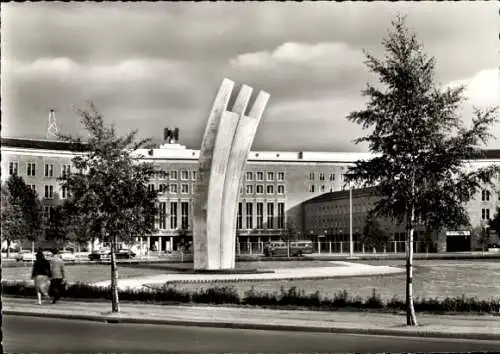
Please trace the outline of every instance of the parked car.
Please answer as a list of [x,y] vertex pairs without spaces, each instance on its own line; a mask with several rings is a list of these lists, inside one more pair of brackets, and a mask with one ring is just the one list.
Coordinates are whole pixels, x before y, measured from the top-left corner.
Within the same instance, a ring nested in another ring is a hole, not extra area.
[[71,251],[67,250],[62,250],[58,252],[60,253],[61,259],[65,262],[74,262],[76,261],[76,257]]
[[95,250],[88,255],[89,260],[94,261],[105,259],[110,257],[110,253],[109,250],[101,249],[99,250]]
[[[99,250],[91,253],[88,255],[89,260],[105,260],[103,259],[109,260],[111,257],[111,252],[108,250]],[[136,255],[137,254],[130,250],[126,249],[123,249],[119,250],[115,253],[116,259],[130,259],[136,256]]]
[[22,250],[15,256],[16,261],[32,261],[35,259],[35,255],[32,251],[28,250]]
[[[313,253],[312,241],[306,240],[301,241],[291,241],[289,247],[287,242],[281,241],[276,241],[268,242],[264,247],[264,256],[288,256],[288,254],[291,256],[301,256],[304,254],[309,254]],[[288,247],[291,249],[288,252]]]
[[132,251],[128,249],[122,249],[117,251],[116,256],[117,259],[130,259],[136,256],[136,254]]
[[53,253],[50,251],[47,250],[43,251],[43,254],[46,259],[49,259],[53,257]]

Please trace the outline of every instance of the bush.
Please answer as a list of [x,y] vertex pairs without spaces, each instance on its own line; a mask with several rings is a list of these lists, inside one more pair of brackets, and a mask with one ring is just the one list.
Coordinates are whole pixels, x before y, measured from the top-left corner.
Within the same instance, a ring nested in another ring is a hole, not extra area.
[[192,293],[191,297],[191,301],[197,303],[222,304],[240,304],[240,299],[238,293],[234,287],[216,287],[214,288],[202,289],[197,292]]
[[242,302],[249,305],[266,306],[273,306],[278,305],[278,301],[276,292],[272,294],[261,292],[256,292],[253,285],[249,290],[245,292],[244,298]]
[[[371,296],[364,300],[360,297],[351,298],[346,290],[335,292],[331,298],[321,298],[319,291],[306,295],[304,291],[293,287],[286,290],[282,287],[279,294],[275,293],[257,292],[253,286],[245,294],[241,300],[235,287],[217,287],[199,290],[195,292],[181,291],[167,284],[160,288],[154,289],[128,289],[119,291],[119,298],[125,301],[133,301],[157,303],[173,302],[178,303],[235,304],[243,304],[257,306],[269,306],[304,307],[316,309],[334,309],[350,307],[361,309],[391,309],[404,311],[406,307],[405,302],[395,297],[384,303],[374,288]],[[467,298],[463,295],[459,297],[442,299],[414,299],[415,312],[431,312],[435,313],[458,312],[471,312],[498,313],[500,309],[500,298],[485,300],[480,300],[476,298]],[[92,299],[111,300],[111,292],[109,287],[98,287],[82,283],[76,283],[69,286],[64,296],[68,298],[83,299]],[[35,290],[32,282],[2,281],[2,294],[29,297],[35,297]]]

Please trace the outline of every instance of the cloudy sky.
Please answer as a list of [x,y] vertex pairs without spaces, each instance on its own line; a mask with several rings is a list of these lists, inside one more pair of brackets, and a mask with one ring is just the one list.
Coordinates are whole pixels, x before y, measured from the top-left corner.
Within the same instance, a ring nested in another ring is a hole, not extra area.
[[[163,127],[180,127],[182,143],[191,148],[199,148],[208,111],[223,77],[268,91],[271,98],[256,136],[253,150],[365,151],[366,147],[356,145],[351,141],[363,131],[345,118],[349,112],[362,108],[365,100],[360,94],[367,81],[376,83],[376,77],[368,72],[363,63],[363,48],[377,56],[383,55],[381,42],[397,13],[406,14],[408,24],[417,34],[427,54],[437,57],[436,78],[440,85],[466,83],[468,100],[462,109],[465,121],[470,122],[472,105],[499,105],[500,92],[498,35],[499,31],[498,5],[494,2],[470,3],[324,3],[191,3],[42,3],[2,3],[2,86],[2,136],[44,138],[46,131],[49,108],[56,109],[59,130],[75,134],[82,132],[74,107],[85,108],[88,101],[93,101],[109,123],[114,122],[121,133],[138,128],[141,134],[161,142]],[[488,146],[500,149],[500,124],[491,129],[499,137]]]

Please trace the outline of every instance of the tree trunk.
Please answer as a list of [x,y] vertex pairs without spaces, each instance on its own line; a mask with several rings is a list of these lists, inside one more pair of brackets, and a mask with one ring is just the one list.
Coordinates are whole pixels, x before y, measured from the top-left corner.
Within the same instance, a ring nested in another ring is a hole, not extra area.
[[11,242],[8,238],[7,243],[7,253],[6,258],[8,259],[10,255],[10,248]]
[[406,313],[407,325],[412,326],[416,326],[418,325],[414,308],[413,299],[413,248],[414,222],[414,218],[415,210],[413,204],[410,209],[410,215],[408,216],[407,227],[406,267]]
[[111,284],[112,306],[112,312],[115,313],[119,312],[119,307],[118,286],[117,282],[118,280],[118,271],[116,263],[116,258],[115,254],[116,248],[116,237],[114,234],[111,239]]

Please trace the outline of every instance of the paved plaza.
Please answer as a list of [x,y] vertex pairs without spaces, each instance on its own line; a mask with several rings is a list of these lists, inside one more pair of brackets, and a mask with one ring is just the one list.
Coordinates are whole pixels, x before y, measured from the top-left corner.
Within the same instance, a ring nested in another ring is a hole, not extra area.
[[[119,289],[139,289],[144,287],[169,283],[184,282],[247,281],[283,280],[306,279],[320,279],[340,277],[386,275],[403,273],[404,269],[396,267],[386,266],[379,266],[340,261],[329,261],[330,266],[318,267],[284,268],[265,269],[272,272],[263,273],[227,274],[218,273],[214,274],[198,273],[191,273],[165,274],[136,278],[118,279],[118,285]],[[110,280],[95,283],[92,285],[101,286],[110,286]]]

